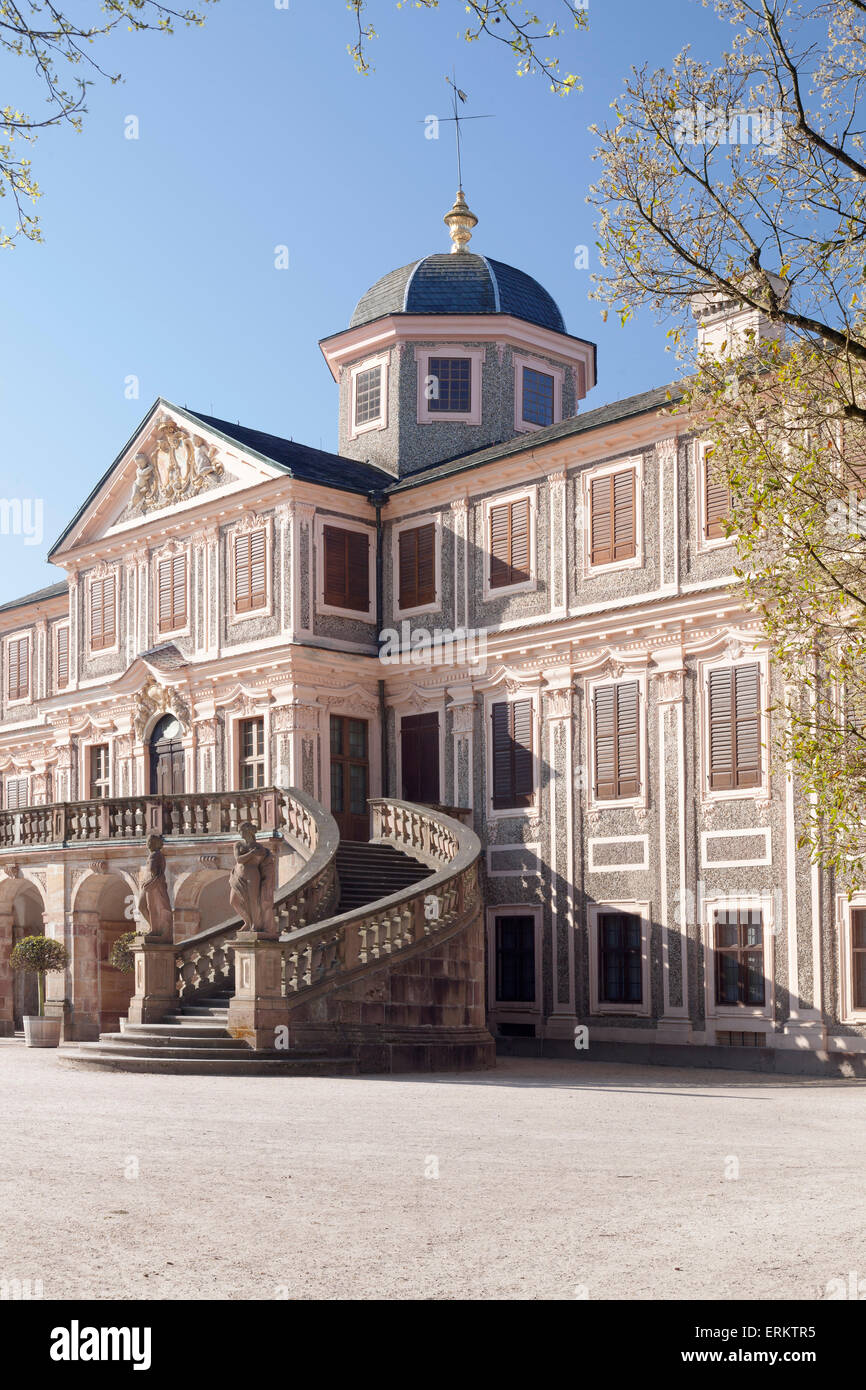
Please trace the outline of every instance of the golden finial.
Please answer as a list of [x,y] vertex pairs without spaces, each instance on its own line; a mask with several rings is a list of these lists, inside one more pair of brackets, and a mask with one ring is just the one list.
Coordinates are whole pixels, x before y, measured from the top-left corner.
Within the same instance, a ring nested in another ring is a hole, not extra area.
[[448,225],[452,242],[451,253],[457,253],[464,251],[472,235],[472,229],[477,225],[478,219],[467,206],[462,188],[457,192],[454,204],[450,211],[444,215],[443,221]]

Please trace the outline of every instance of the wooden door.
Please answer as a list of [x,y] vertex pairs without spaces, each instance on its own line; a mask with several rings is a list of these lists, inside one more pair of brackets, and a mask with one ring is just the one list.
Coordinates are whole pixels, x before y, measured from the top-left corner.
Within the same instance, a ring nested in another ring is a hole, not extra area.
[[437,806],[440,800],[439,755],[439,720],[436,711],[410,716],[404,716],[401,722],[401,752],[402,798],[410,802]]
[[185,763],[181,725],[174,716],[167,716],[154,727],[150,742],[150,791],[152,795],[169,796],[182,794],[185,790]]
[[369,841],[370,828],[367,801],[369,794],[369,721],[349,717],[332,715],[330,719],[330,758],[331,810],[344,840]]

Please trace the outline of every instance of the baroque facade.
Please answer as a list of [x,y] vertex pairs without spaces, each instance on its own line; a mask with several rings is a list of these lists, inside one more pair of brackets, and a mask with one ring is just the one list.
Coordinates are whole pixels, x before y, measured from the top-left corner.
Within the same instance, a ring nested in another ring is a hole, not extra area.
[[[853,1065],[866,1050],[866,903],[848,902],[796,844],[800,791],[768,757],[773,724],[800,692],[781,688],[753,615],[740,603],[722,521],[727,498],[709,476],[706,447],[670,409],[666,388],[586,411],[579,404],[596,382],[595,346],[567,333],[558,306],[532,277],[466,248],[475,220],[461,195],[446,218],[455,246],[387,274],[361,298],[348,328],[320,344],[339,391],[339,454],[324,452],[158,400],[49,552],[63,581],[0,608],[0,941],[0,1029],[12,1031],[29,1002],[5,970],[9,941],[40,927],[73,943],[73,966],[51,985],[72,1037],[89,1038],[124,1014],[131,987],[107,965],[111,941],[128,926],[141,854],[109,834],[111,819],[173,798],[182,831],[169,861],[176,941],[227,918],[231,843],[196,837],[208,804],[293,786],[330,809],[345,841],[366,839],[368,796],[460,809],[481,838],[488,1026],[502,1039],[536,1038],[568,1048],[584,1026],[592,1047],[768,1049],[776,1065]],[[53,834],[51,854],[38,845],[38,807],[93,834]],[[288,882],[298,862],[288,849],[278,860],[278,882]]]

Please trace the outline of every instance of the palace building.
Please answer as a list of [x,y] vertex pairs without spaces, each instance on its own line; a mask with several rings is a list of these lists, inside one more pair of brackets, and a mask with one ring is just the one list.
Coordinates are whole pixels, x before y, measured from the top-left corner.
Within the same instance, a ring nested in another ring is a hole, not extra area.
[[[249,819],[276,856],[277,965],[266,1020],[291,1027],[293,1045],[368,1067],[490,1065],[493,1046],[599,1057],[703,1058],[726,1064],[855,1071],[866,1053],[866,900],[849,902],[797,844],[801,791],[769,759],[773,722],[797,692],[783,689],[732,577],[733,549],[723,530],[728,495],[709,476],[706,447],[669,408],[671,387],[586,410],[581,403],[596,383],[595,345],[569,333],[557,304],[531,275],[468,249],[475,221],[461,192],[446,218],[453,245],[387,273],[361,296],[347,328],[319,343],[339,393],[337,454],[157,400],[50,550],[58,583],[0,607],[0,1031],[11,1035],[33,1003],[7,964],[12,942],[40,930],[67,942],[70,969],[49,979],[49,1010],[63,1018],[64,1039],[124,1053],[121,1039],[216,995],[228,1010],[233,1045],[268,1052],[266,1029],[256,1011],[228,883],[240,824]],[[111,943],[132,927],[147,835],[162,835],[174,922],[167,977],[155,988],[110,966]],[[716,306],[698,330],[710,336],[731,307]]]

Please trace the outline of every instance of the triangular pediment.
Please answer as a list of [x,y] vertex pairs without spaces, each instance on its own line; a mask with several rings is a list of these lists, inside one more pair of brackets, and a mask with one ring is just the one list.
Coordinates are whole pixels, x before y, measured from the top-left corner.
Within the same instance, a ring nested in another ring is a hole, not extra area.
[[232,440],[190,412],[159,399],[52,549],[51,556],[55,561],[66,552],[133,532],[171,515],[198,509],[210,500],[218,501],[285,474],[283,469],[237,441]]

